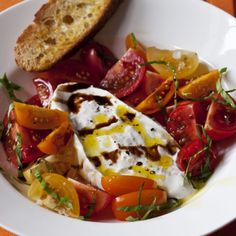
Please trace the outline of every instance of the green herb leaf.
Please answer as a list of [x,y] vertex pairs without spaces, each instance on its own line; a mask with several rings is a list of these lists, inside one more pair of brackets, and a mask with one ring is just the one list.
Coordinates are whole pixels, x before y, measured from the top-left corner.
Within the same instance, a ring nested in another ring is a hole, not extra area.
[[0,140],[1,140],[3,133],[4,129],[4,125],[3,122],[0,122]]
[[96,197],[96,195],[94,194],[92,203],[90,204],[89,204],[88,208],[88,212],[85,217],[85,219],[89,219],[92,215],[92,213],[93,213],[96,206],[96,200],[97,202]]
[[135,49],[137,48],[137,40],[135,35],[132,31],[131,36],[134,50]]
[[145,66],[154,64],[158,64],[165,65],[168,69],[169,70],[171,71],[173,75],[173,79],[175,88],[174,95],[174,106],[176,109],[177,105],[177,93],[179,85],[179,82],[176,75],[176,69],[169,63],[165,61],[159,60],[161,61],[149,61],[143,64],[141,64],[141,66]]
[[131,216],[129,216],[124,220],[131,222],[137,221],[141,219],[133,217]]
[[6,91],[7,92],[9,97],[12,101],[16,101],[21,102],[21,100],[16,97],[14,91],[16,91],[20,89],[21,87],[18,85],[14,83],[9,80],[8,79],[5,73],[1,79],[0,77],[0,86],[4,87]]
[[34,175],[36,178],[40,183],[42,187],[51,197],[57,201],[58,201],[58,204],[54,207],[56,208],[62,205],[63,205],[69,209],[73,210],[73,206],[71,202],[71,200],[66,197],[61,197],[57,192],[53,191],[48,184],[43,178],[39,170],[37,169],[34,170]]
[[[203,126],[201,125],[200,124],[201,130],[207,142],[207,146],[209,150],[210,149],[212,145],[212,140],[209,136],[209,134],[208,136]],[[206,147],[205,141],[204,143],[204,139],[203,141],[201,135],[200,138],[204,146],[205,145]]]
[[18,166],[18,170],[19,174],[18,172],[19,177],[23,177],[23,173],[22,172],[23,168],[22,159],[22,138],[20,134],[20,133],[17,132],[16,135],[16,146],[15,151],[17,159]]
[[227,105],[231,107],[231,108],[235,110],[236,109],[236,105],[234,101],[230,96],[229,93],[226,92],[223,88],[221,84],[221,78],[219,78],[216,84],[216,88],[218,95],[219,93],[224,100],[226,102],[222,105]]
[[220,70],[220,74],[223,74],[227,72],[227,67],[222,68]]

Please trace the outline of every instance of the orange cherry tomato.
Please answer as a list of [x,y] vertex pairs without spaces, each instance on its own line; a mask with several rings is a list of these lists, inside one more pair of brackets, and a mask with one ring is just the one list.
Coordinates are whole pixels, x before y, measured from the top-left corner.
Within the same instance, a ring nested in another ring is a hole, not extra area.
[[16,122],[26,128],[43,130],[48,129],[54,129],[60,126],[63,122],[68,120],[68,113],[57,110],[53,110],[36,106],[17,102],[13,102],[14,106],[14,110],[16,115]]
[[139,54],[141,56],[145,59],[146,59],[146,52],[144,47],[140,44],[135,37],[136,36],[132,33],[131,33],[127,35],[125,40],[126,50],[128,50],[130,48],[135,49]]
[[128,193],[138,191],[143,184],[143,189],[153,189],[157,187],[157,183],[154,181],[150,179],[142,177],[134,176],[128,176],[122,175],[124,176],[103,176],[102,179],[102,185],[105,191],[114,196],[119,196]]
[[65,121],[67,122],[62,123],[61,126],[51,132],[44,140],[40,142],[37,146],[41,152],[48,154],[55,154],[63,150],[66,146],[70,139],[73,134],[73,130],[69,122]]
[[137,110],[145,114],[152,114],[156,112],[161,110],[170,100],[173,96],[175,87],[174,86],[174,82],[172,78],[165,80],[161,85],[136,107]]
[[[142,217],[146,213],[145,211],[135,212],[136,211],[126,212],[119,209],[119,208],[127,206],[136,206],[138,205],[139,195],[139,191],[136,192],[128,193],[115,198],[112,203],[112,211],[116,219],[121,220],[123,221],[127,219],[127,217],[134,217],[134,218],[138,217],[138,215]],[[145,190],[141,191],[140,198],[140,204],[143,205],[150,205],[154,203],[155,200],[155,204],[162,204],[166,203],[167,199],[167,194],[164,190],[156,189],[154,190]]]

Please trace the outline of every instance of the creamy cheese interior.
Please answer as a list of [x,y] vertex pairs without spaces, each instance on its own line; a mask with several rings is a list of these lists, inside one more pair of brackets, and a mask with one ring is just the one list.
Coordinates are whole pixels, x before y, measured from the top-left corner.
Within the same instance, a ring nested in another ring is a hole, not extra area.
[[169,196],[179,198],[183,198],[193,192],[193,189],[185,177],[184,173],[179,170],[175,162],[177,154],[179,150],[174,140],[161,125],[139,112],[125,104],[107,91],[92,87],[81,89],[78,84],[70,83],[59,85],[54,94],[51,103],[51,108],[68,112],[71,121],[75,132],[74,143],[77,150],[77,156],[80,167],[80,173],[88,182],[102,189],[101,182],[102,175],[128,175],[143,176],[157,181],[157,183],[168,191]]

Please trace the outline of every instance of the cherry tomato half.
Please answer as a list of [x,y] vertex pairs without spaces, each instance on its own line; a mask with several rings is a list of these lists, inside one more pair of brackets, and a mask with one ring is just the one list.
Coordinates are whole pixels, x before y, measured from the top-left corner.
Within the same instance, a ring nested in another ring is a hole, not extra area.
[[155,89],[157,89],[162,83],[163,81],[164,83],[164,78],[159,74],[158,73],[147,70],[145,74],[145,81],[144,85],[146,94],[148,95],[155,91]]
[[25,164],[29,163],[44,155],[37,147],[38,143],[40,143],[50,132],[50,130],[40,130],[34,129],[36,130],[26,128],[20,125],[16,122],[15,117],[14,110],[11,110],[9,118],[7,113],[4,120],[4,129],[1,141],[2,141],[3,145],[4,148],[8,158],[13,165],[18,167],[19,164],[17,160],[16,151],[16,144],[21,145],[21,161],[24,165]]
[[59,127],[63,122],[68,121],[68,113],[57,110],[52,110],[36,106],[17,102],[13,102],[16,119],[17,123],[27,128],[34,129],[38,129],[42,130],[49,129],[53,129]]
[[193,106],[193,103],[185,103],[185,105],[179,106],[172,111],[169,115],[169,118],[167,122],[167,130],[180,145],[182,146],[186,143],[199,137],[198,129]]
[[67,122],[64,122],[57,128],[52,131],[45,139],[40,142],[37,146],[41,152],[48,154],[56,154],[65,149],[65,148],[73,134],[73,130],[69,122],[65,121]]
[[[134,192],[126,194],[120,196],[115,198],[112,203],[112,210],[114,215],[116,219],[124,221],[130,216],[134,217],[134,218],[138,216],[137,212],[132,211],[130,212],[126,212],[119,209],[119,208],[127,206],[137,206],[138,204],[139,194],[139,190],[138,192]],[[140,200],[140,204],[143,205],[151,205],[155,200],[157,204],[162,204],[166,203],[167,199],[167,193],[162,190],[156,189],[154,190],[145,190],[141,191]],[[142,216],[146,213],[145,211],[142,211],[138,213],[140,214],[138,215]]]
[[143,186],[143,189],[153,189],[157,187],[157,183],[154,181],[150,179],[142,177],[132,176],[126,176],[122,175],[124,176],[103,176],[102,179],[102,185],[105,191],[112,195],[113,196],[117,196],[132,192],[139,191],[140,187]]
[[139,54],[140,55],[145,59],[146,59],[146,53],[145,49],[135,37],[135,35],[131,33],[127,35],[125,40],[126,50],[128,50],[130,48],[135,49]]
[[[236,134],[236,111],[229,107],[218,103],[216,102],[212,102],[209,108],[205,125],[205,129],[207,133],[211,138],[213,140],[221,140]],[[218,98],[221,100],[219,96]]]
[[117,62],[117,60],[113,54],[109,49],[102,45],[96,42],[89,42],[88,44],[83,47],[80,53],[80,60],[87,66],[88,66],[93,73],[97,75],[102,79],[105,75],[108,70]]
[[[170,64],[176,71],[176,77],[179,79],[189,76],[195,72],[198,67],[199,63],[199,61],[198,57],[196,53],[187,51],[181,50],[180,49],[171,51],[172,50],[163,50],[153,47],[151,47],[146,49],[147,56],[147,60],[150,61],[165,61],[165,62]],[[172,75],[172,71],[165,65],[161,64],[152,64],[151,66],[159,73],[165,78],[167,78]]]
[[203,141],[198,138],[198,139],[193,140],[183,146],[178,154],[176,162],[180,170],[185,171],[188,167],[188,173],[191,173],[191,176],[196,177],[202,176],[201,175],[201,171],[204,166],[205,165],[207,160],[207,155],[209,158],[209,162],[208,166],[210,171],[213,171],[216,166],[217,162],[217,158],[212,150],[200,152],[197,156],[196,154],[202,150],[204,149]]
[[80,213],[80,209],[79,200],[77,193],[73,184],[64,177],[60,175],[53,173],[46,173],[42,175],[43,180],[47,183],[51,190],[53,190],[55,194],[56,193],[62,198],[67,199],[70,203],[72,207],[73,208],[71,208],[64,204],[59,204],[59,202],[51,196],[48,192],[43,189],[42,184],[37,180],[39,179],[35,179],[31,185],[28,191],[28,197],[34,201],[40,201],[42,205],[49,209],[56,211],[62,212],[62,211],[66,213],[68,215],[75,218],[79,217]]
[[120,98],[124,97],[130,94],[140,85],[144,78],[146,69],[143,65],[145,62],[143,58],[133,49],[129,49],[125,54],[107,73],[104,79],[101,81],[100,86],[104,89],[108,90],[116,96]]
[[90,185],[86,184],[84,184],[73,179],[67,179],[73,184],[79,196],[80,205],[81,215],[85,216],[89,214],[93,216],[105,209],[111,203],[112,199],[112,198],[109,194]]
[[141,103],[137,105],[136,109],[139,111],[144,113],[145,114],[153,114],[158,111],[159,111],[170,101],[174,94],[174,82],[172,78],[166,80],[157,88],[144,100]]

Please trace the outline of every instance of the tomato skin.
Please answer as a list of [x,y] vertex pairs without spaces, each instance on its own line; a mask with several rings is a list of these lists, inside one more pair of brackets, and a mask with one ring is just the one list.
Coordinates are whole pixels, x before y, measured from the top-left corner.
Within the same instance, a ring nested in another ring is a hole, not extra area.
[[[166,80],[158,87],[144,100],[136,106],[136,109],[141,112],[145,114],[153,114],[159,111],[170,101],[174,94],[174,82],[172,78]],[[157,99],[160,98],[159,100]]]
[[44,72],[37,73],[37,77],[33,78],[33,82],[36,88],[37,92],[44,107],[48,105],[53,92],[59,84],[70,82],[75,82],[84,84],[97,86],[102,78],[99,74],[87,65],[77,59],[67,59],[59,62],[52,68]]
[[164,82],[164,78],[160,75],[155,72],[154,72],[147,70],[145,74],[145,81],[144,85],[146,94],[148,95],[150,94]]
[[193,103],[186,104],[181,106],[179,106],[170,113],[169,116],[167,123],[167,130],[180,145],[182,146],[186,143],[199,137],[198,129],[197,128],[197,124],[195,116],[193,107]]
[[126,50],[128,50],[130,48],[137,50],[140,56],[141,55],[146,61],[146,54],[145,49],[136,39],[136,45],[134,45],[134,40],[131,33],[127,35],[125,41]]
[[231,109],[228,107],[215,102],[212,102],[209,108],[205,125],[204,127],[207,133],[210,137],[212,140],[217,141],[222,140],[236,134],[236,111]]
[[[212,102],[207,100],[206,100],[204,101],[197,102],[185,101],[179,102],[177,103],[177,107],[184,106],[188,105],[193,106],[193,110],[195,117],[197,125],[198,124],[204,125],[206,120],[207,115],[210,103]],[[167,107],[166,106],[166,111],[169,116],[175,109],[174,105],[172,105]]]
[[37,106],[42,107],[42,104],[39,96],[37,95],[39,94],[37,94],[33,96],[27,100],[26,101],[25,103],[28,104]]
[[41,130],[54,129],[60,126],[63,122],[68,121],[68,114],[59,110],[53,110],[36,106],[17,102],[13,102],[15,115],[16,115],[16,119],[17,123],[24,127],[31,129],[37,129]]
[[60,152],[66,148],[66,146],[68,143],[74,132],[69,122],[64,122],[58,128],[53,130],[45,139],[40,142],[37,146],[41,152],[48,154],[56,154]]
[[[146,49],[147,60],[150,61],[164,61],[168,63],[173,67],[176,68],[176,77],[179,79],[183,79],[188,76],[192,75],[196,70],[197,69],[199,64],[199,60],[197,54],[192,52],[179,49],[173,50],[162,50],[154,47],[150,47]],[[152,64],[151,66],[165,78],[167,78],[172,75],[172,71],[165,65],[161,64]]]
[[102,179],[102,185],[105,191],[112,195],[113,196],[119,196],[128,193],[132,192],[139,191],[140,187],[143,186],[143,189],[153,189],[157,187],[157,183],[154,181],[150,179],[142,177],[132,176],[128,176],[122,175],[124,176],[103,176]]
[[[194,177],[199,177],[201,174],[201,169],[204,165],[206,162],[206,158],[207,152],[205,151],[197,155],[190,162],[190,158],[200,151],[204,148],[203,142],[202,140],[198,138],[189,142],[183,146],[178,154],[176,162],[178,166],[181,171],[186,171],[187,165],[188,167],[188,172],[192,174],[190,175]],[[209,168],[212,172],[214,170],[218,162],[218,159],[213,151],[210,149],[208,153],[210,160],[209,164]],[[189,162],[189,167],[188,165]]]
[[[120,207],[129,206],[136,206],[138,205],[138,201],[139,191],[136,192],[128,193],[115,198],[112,202],[112,210],[114,215],[116,219],[123,221],[125,221],[129,216],[136,217],[137,217],[137,213],[135,212],[126,212],[118,210]],[[151,205],[156,198],[156,204],[162,204],[166,203],[167,199],[167,194],[165,191],[158,189],[154,189],[156,190],[143,190],[141,193],[140,204],[143,205]],[[140,215],[142,216],[146,213],[144,212],[140,212]]]
[[38,143],[49,134],[50,130],[34,130],[26,128],[20,125],[14,120],[13,119],[10,123],[12,124],[10,129],[8,129],[8,122],[9,122],[8,118],[5,118],[4,132],[3,135],[2,140],[3,146],[4,148],[9,161],[18,167],[18,165],[15,148],[16,144],[16,133],[20,134],[22,141],[22,163],[25,164],[31,163],[31,162],[36,160],[40,157],[44,155],[37,147]]
[[87,184],[84,184],[73,179],[69,178],[68,179],[74,186],[77,192],[79,197],[80,205],[81,215],[85,216],[87,215],[89,210],[88,211],[89,206],[95,202],[95,207],[91,215],[93,216],[97,214],[103,210],[108,207],[111,202],[113,198],[107,193],[92,186]]
[[129,49],[123,56],[107,73],[105,77],[101,82],[100,84],[101,88],[106,89],[119,98],[121,98],[127,96],[133,92],[140,85],[144,78],[146,69],[145,66],[140,66],[140,65],[145,63],[144,59],[133,49]]
[[145,74],[145,77],[142,82],[137,89],[129,95],[124,98],[124,102],[133,107],[137,106],[140,103],[159,86],[161,85],[161,84],[164,80],[161,76],[154,72],[147,70]]
[[48,106],[51,98],[52,98],[53,92],[55,88],[55,85],[53,89],[53,87],[49,80],[41,78],[35,78],[34,77],[33,82],[35,86],[40,100],[42,105],[40,106],[46,107]]
[[85,45],[80,52],[80,60],[87,66],[96,74],[102,79],[105,75],[108,70],[115,64],[117,60],[113,54],[109,49],[102,45],[96,42],[91,41],[86,45]]

